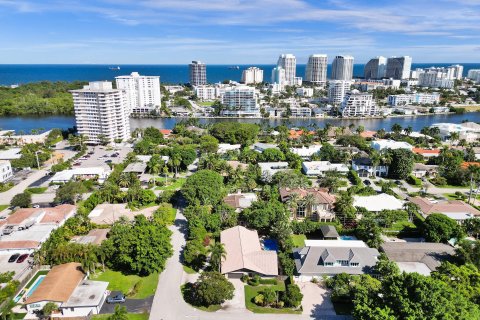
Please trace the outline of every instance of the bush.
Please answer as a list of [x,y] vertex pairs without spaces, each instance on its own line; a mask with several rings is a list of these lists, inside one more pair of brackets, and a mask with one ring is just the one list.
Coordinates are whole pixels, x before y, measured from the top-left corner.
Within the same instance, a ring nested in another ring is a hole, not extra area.
[[351,169],[350,170],[348,174],[348,177],[352,184],[355,185],[360,186],[364,184],[358,175],[358,174],[355,170]]
[[244,274],[243,276],[242,274],[241,280],[242,282],[247,283],[249,281],[250,277],[246,274]]
[[260,276],[258,274],[254,275],[251,279],[250,277],[247,282],[250,286],[258,286],[260,283]]
[[302,305],[301,304],[303,298],[303,294],[302,294],[298,285],[294,284],[289,284],[286,286],[286,290],[282,300],[284,301],[287,307],[297,308]]
[[421,186],[422,184],[422,183],[421,179],[418,178],[412,175],[411,175],[407,177],[406,181],[411,185],[417,186]]
[[274,278],[271,278],[267,279],[260,279],[260,284],[267,285],[276,285],[278,284],[278,280]]
[[440,176],[436,176],[436,177],[431,179],[430,181],[435,185],[437,185],[442,186],[447,185],[447,181],[446,178]]

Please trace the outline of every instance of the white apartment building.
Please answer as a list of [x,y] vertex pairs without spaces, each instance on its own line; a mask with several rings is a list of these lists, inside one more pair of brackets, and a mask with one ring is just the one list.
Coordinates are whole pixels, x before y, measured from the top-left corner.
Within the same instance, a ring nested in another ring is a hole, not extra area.
[[6,160],[0,160],[0,183],[3,183],[7,181],[13,177],[13,173],[10,161]]
[[262,83],[263,81],[263,70],[259,68],[255,67],[250,67],[247,69],[242,71],[242,82],[245,84],[251,84]]
[[219,88],[212,86],[204,85],[200,85],[202,86],[194,86],[194,90],[196,95],[199,100],[203,101],[207,101],[214,100],[220,97],[220,92]]
[[[296,57],[292,54],[281,54],[278,59],[277,63],[277,67],[282,67],[285,71],[285,77],[286,85],[296,85],[298,81],[298,79],[296,79]],[[276,82],[279,83],[281,82]]]
[[480,83],[480,69],[473,69],[469,70],[467,77],[468,78],[472,80],[477,83]]
[[440,93],[413,93],[415,94],[410,94],[388,95],[388,104],[391,106],[396,106],[409,105],[414,103],[419,104],[434,104],[439,103],[440,97]]
[[305,77],[305,81],[321,86],[325,86],[327,77],[327,54],[314,54],[309,56],[308,62],[306,66]]
[[351,56],[347,55],[343,56],[339,55],[334,58],[332,65],[331,78],[334,80],[343,80],[347,81],[352,80],[353,76],[353,70],[354,58]]
[[350,88],[353,83],[352,81],[336,80],[331,80],[327,83],[329,84],[328,91],[328,101],[331,103],[335,104],[339,104],[343,101],[346,94],[346,93],[350,91]]
[[222,94],[221,101],[225,108],[226,109],[222,111],[222,115],[226,116],[247,117],[260,117],[260,109],[257,103],[256,93],[255,88],[246,86],[237,86],[227,90]]
[[273,84],[279,84],[277,85],[284,86],[286,83],[287,85],[286,77],[286,73],[284,68],[282,67],[276,66],[278,67],[273,68],[272,73],[272,78],[271,80]]
[[464,139],[468,142],[473,142],[480,138],[480,125],[476,123],[472,122],[467,122],[459,124],[451,123],[435,123],[430,127],[437,127],[440,131],[440,135],[442,139],[447,140],[450,138],[451,133],[459,133],[459,140]]
[[358,90],[354,90],[348,93],[347,93],[341,106],[340,111],[343,117],[360,117],[379,116],[380,112],[373,98],[373,94],[364,93],[360,93]]
[[155,110],[161,106],[160,80],[160,76],[140,76],[138,72],[133,72],[128,76],[120,76],[115,78],[117,88],[125,91],[127,100],[127,104],[130,112],[137,113],[149,113]]
[[418,86],[436,88],[449,88],[449,89],[454,87],[454,80],[457,79],[457,73],[458,71],[456,67],[452,66],[453,67],[442,68],[444,67],[439,68],[433,67],[425,69],[417,69],[416,72],[418,79]]
[[103,135],[108,141],[112,142],[116,139],[126,140],[130,138],[129,108],[127,102],[125,90],[113,89],[111,82],[105,81],[99,81],[97,82],[91,82],[82,89],[70,91],[73,97],[76,123],[78,133],[84,135],[88,138],[88,142],[94,144],[99,144]]
[[411,66],[412,62],[412,58],[408,56],[401,57],[391,57],[387,59],[386,72],[386,78],[400,79],[400,80],[404,79],[408,79],[410,76]]
[[313,97],[314,91],[314,89],[313,88],[309,88],[301,87],[296,89],[296,94],[302,97]]
[[311,117],[312,111],[313,110],[309,107],[293,106],[289,108],[290,110],[290,116],[293,117]]
[[387,59],[381,55],[370,60],[369,61],[365,66],[364,71],[364,78],[367,79],[381,79],[385,77],[386,75],[386,69]]
[[205,63],[204,63],[200,61],[192,61],[192,62],[189,66],[189,74],[190,84],[193,86],[203,85],[207,84],[207,80],[206,67]]

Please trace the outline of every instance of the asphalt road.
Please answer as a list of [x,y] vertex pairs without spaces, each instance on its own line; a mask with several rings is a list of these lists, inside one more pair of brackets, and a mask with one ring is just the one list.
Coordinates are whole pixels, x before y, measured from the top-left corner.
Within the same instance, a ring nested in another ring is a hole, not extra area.
[[[152,304],[153,296],[145,299],[126,299],[125,303],[121,304],[126,307],[129,313],[148,313]],[[117,304],[109,304],[105,302],[100,312],[102,314],[109,314],[114,313],[114,309]],[[111,292],[111,296],[114,296],[120,292]]]

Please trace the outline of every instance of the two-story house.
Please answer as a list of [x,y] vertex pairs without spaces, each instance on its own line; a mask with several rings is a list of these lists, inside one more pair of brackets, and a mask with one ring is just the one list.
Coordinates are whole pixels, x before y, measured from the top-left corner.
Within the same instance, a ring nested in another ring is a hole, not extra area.
[[333,211],[335,201],[335,197],[329,193],[327,189],[317,188],[297,188],[293,189],[287,188],[280,188],[280,197],[282,202],[289,203],[292,213],[292,219],[301,220],[308,218],[315,221],[328,222],[335,220],[335,214]]

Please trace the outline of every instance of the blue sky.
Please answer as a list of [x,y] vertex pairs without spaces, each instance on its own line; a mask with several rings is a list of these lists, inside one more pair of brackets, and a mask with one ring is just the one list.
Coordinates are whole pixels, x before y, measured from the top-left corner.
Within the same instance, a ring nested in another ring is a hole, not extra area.
[[256,0],[76,0],[0,0],[0,63],[88,63],[111,64],[184,64],[196,59],[212,64],[274,64],[280,53],[294,53],[299,63],[305,63],[309,54],[327,53],[330,62],[335,54],[352,54],[358,63],[363,63],[373,56],[411,55],[414,62],[480,62],[480,0],[357,0]]

